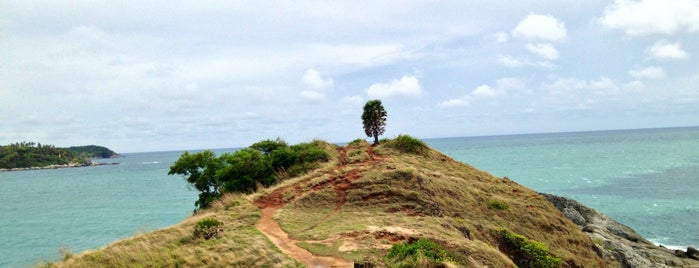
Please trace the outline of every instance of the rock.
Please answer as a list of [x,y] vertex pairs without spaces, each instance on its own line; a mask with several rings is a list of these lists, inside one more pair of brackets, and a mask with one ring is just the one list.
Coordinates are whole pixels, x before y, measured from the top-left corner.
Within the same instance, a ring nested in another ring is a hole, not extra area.
[[692,247],[688,247],[686,253],[685,252],[686,257],[696,260],[699,260],[699,250],[696,250],[698,249]]
[[571,221],[580,227],[583,232],[590,237],[595,244],[595,249],[599,255],[611,262],[616,262],[622,267],[647,267],[651,268],[670,267],[690,267],[699,268],[699,252],[693,248],[688,248],[687,252],[677,253],[664,247],[660,247],[645,239],[629,227],[617,222],[605,215],[595,210],[585,206],[574,200],[549,194],[541,194],[548,200]]

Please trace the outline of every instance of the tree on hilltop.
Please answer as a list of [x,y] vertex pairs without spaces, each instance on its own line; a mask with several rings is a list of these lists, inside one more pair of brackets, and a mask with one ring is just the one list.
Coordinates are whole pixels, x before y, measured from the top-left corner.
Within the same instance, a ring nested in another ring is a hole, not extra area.
[[362,117],[365,134],[369,137],[374,137],[374,144],[379,144],[379,140],[378,137],[384,133],[385,129],[387,112],[382,105],[381,101],[377,99],[378,100],[372,100],[367,102],[364,107]]

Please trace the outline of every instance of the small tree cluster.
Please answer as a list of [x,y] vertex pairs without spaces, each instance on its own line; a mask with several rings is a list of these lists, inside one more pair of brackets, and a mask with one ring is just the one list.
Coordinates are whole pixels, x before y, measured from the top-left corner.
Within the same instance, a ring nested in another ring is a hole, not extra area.
[[184,152],[180,157],[170,168],[169,175],[178,174],[186,177],[187,181],[200,191],[199,199],[194,203],[198,210],[208,207],[217,198],[226,192],[239,192],[248,193],[257,190],[258,184],[267,187],[288,176],[296,176],[316,167],[318,162],[323,162],[329,160],[329,155],[323,147],[323,143],[318,141],[290,146],[281,139],[262,141],[232,153],[226,153],[217,157],[211,150],[195,153]]

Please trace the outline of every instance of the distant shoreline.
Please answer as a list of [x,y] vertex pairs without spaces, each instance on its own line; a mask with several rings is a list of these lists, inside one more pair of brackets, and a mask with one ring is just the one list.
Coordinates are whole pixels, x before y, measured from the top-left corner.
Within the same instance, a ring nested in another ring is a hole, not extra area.
[[40,170],[57,169],[72,168],[87,167],[98,166],[113,165],[117,165],[121,164],[117,162],[107,163],[94,163],[94,162],[90,164],[71,164],[55,165],[51,165],[40,167],[30,167],[16,168],[4,169],[0,169],[0,172],[27,171],[32,170]]

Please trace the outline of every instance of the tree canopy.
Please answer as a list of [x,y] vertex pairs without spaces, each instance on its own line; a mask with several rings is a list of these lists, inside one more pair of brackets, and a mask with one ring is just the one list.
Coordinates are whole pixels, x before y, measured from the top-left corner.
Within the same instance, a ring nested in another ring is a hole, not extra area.
[[211,150],[195,153],[184,152],[170,168],[168,175],[180,174],[200,192],[199,198],[195,203],[197,210],[209,207],[212,202],[226,192],[240,192],[247,193],[254,192],[258,186],[268,187],[285,178],[296,176],[316,167],[319,162],[329,161],[329,153],[322,147],[325,143],[318,141],[290,146],[279,138],[275,140],[266,140],[258,142],[250,146],[231,153],[226,153],[217,157]]
[[56,147],[53,145],[30,142],[19,142],[7,145],[0,146],[0,169],[44,167],[54,165],[87,165],[91,163],[88,160],[69,149]]
[[382,105],[381,101],[377,99],[378,100],[372,100],[367,102],[364,107],[362,117],[365,134],[369,137],[374,137],[374,145],[379,143],[378,137],[384,133],[385,129],[387,113]]

